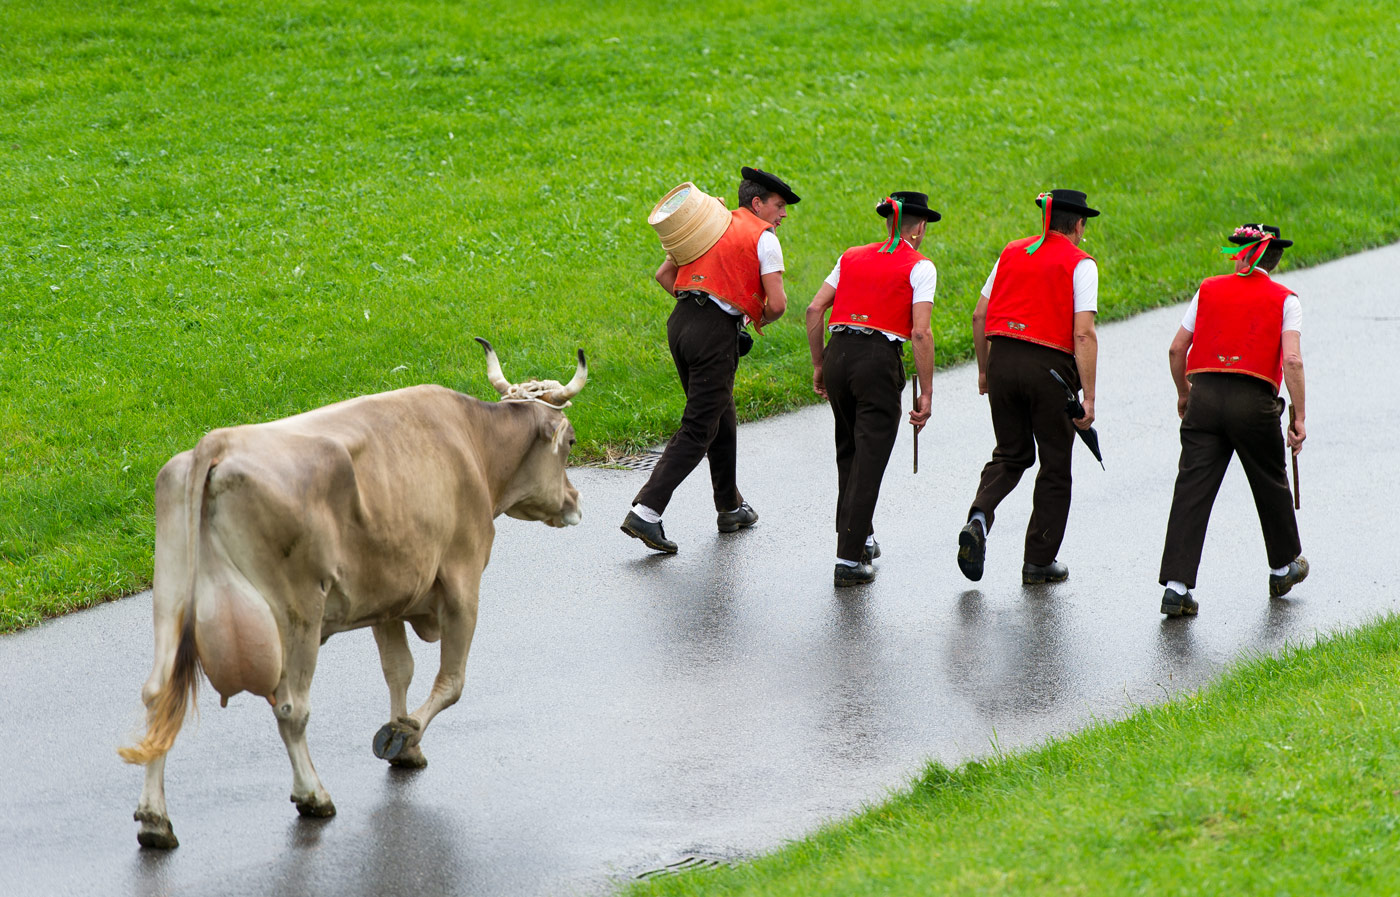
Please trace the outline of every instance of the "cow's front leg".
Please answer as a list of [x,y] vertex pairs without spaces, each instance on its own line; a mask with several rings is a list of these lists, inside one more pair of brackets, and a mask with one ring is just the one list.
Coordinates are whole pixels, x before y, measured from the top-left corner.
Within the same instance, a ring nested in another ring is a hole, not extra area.
[[274,693],[274,713],[278,721],[279,732],[287,749],[293,772],[293,790],[290,798],[302,816],[327,817],[336,814],[333,802],[319,779],[311,759],[306,739],[306,729],[310,716],[309,689],[317,657],[320,637],[306,633],[298,633],[287,639],[282,679]]
[[439,614],[442,632],[440,668],[428,697],[422,705],[409,716],[398,718],[390,726],[402,735],[401,750],[416,749],[429,723],[442,710],[457,702],[463,691],[466,664],[477,620],[479,584],[484,563],[451,578],[440,574],[446,596]]
[[408,768],[423,768],[428,764],[419,746],[408,742],[417,731],[417,722],[409,718],[406,706],[407,692],[414,670],[414,660],[406,640],[404,622],[392,621],[372,627],[380,653],[382,669],[390,692],[390,722],[381,727],[373,739],[372,748],[376,756],[389,761],[391,765]]

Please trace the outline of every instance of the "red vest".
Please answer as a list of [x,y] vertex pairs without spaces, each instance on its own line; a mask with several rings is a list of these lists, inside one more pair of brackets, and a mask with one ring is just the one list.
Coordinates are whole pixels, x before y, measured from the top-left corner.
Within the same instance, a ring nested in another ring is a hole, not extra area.
[[1269,381],[1277,393],[1282,381],[1281,338],[1284,302],[1293,292],[1261,271],[1257,270],[1247,276],[1225,275],[1208,278],[1200,287],[1195,328],[1187,358],[1186,373],[1221,372],[1245,374]]
[[1038,239],[1039,235],[1010,242],[1001,253],[987,309],[985,332],[987,336],[1011,337],[1043,345],[1073,354],[1073,273],[1079,262],[1090,257],[1063,234],[1051,231],[1033,255],[1026,255],[1025,248]]
[[766,299],[761,280],[757,243],[762,234],[773,227],[747,209],[731,211],[731,222],[718,242],[701,257],[679,269],[675,285],[675,290],[700,290],[742,310],[753,322],[755,330],[761,334],[761,322]]
[[847,324],[879,330],[907,340],[911,338],[913,323],[912,307],[913,289],[910,283],[911,269],[926,258],[902,239],[894,253],[878,252],[884,241],[848,249],[840,258],[840,273],[829,324]]

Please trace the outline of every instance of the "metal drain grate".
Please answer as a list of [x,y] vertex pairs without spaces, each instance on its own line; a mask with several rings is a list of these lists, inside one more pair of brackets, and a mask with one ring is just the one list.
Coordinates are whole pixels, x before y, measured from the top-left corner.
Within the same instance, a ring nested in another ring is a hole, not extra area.
[[585,466],[608,469],[621,469],[639,471],[652,471],[662,454],[662,449],[658,448],[639,454],[606,459]]
[[730,865],[724,861],[713,858],[692,855],[658,869],[642,872],[635,877],[639,880],[648,880],[661,877],[681,874],[686,872],[711,870]]

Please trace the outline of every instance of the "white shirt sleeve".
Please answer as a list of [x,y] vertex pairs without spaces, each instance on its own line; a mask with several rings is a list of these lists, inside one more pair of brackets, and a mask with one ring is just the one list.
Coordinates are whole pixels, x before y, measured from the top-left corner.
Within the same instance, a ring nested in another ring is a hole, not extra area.
[[784,271],[785,269],[781,247],[777,237],[772,230],[767,230],[760,237],[757,244],[757,253],[760,263],[760,275]]
[[937,275],[936,268],[930,260],[925,259],[919,261],[910,271],[910,284],[913,289],[912,303],[933,302],[937,283]]
[[1189,332],[1194,333],[1196,321],[1199,299],[1199,289],[1194,295],[1190,302],[1186,313],[1181,323],[1181,327]]
[[840,257],[837,261],[831,272],[827,277],[824,282],[834,289],[839,286],[840,270]]
[[1302,314],[1301,303],[1296,294],[1290,294],[1285,300],[1283,306],[1283,315],[1282,330],[1301,332]]
[[994,265],[981,291],[982,297],[990,298],[994,282],[999,265],[999,259]]
[[1097,302],[1099,277],[1096,262],[1090,258],[1084,258],[1076,265],[1073,276],[1073,309],[1075,313],[1087,311],[1097,312]]

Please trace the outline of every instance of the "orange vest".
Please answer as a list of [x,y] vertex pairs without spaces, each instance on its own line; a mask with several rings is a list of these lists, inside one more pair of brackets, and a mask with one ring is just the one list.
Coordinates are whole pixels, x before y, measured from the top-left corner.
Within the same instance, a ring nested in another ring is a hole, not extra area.
[[731,211],[731,222],[718,242],[701,257],[679,269],[675,285],[676,291],[700,290],[739,309],[752,320],[756,331],[760,333],[766,297],[762,284],[757,249],[758,239],[773,227],[747,209]]
[[840,274],[830,317],[830,325],[847,324],[879,330],[907,340],[911,338],[913,323],[912,307],[913,289],[910,283],[910,271],[925,257],[901,239],[895,253],[883,253],[879,251],[886,241],[848,249],[840,258]]
[[1257,270],[1247,276],[1225,275],[1209,278],[1201,284],[1197,306],[1196,324],[1187,358],[1186,373],[1217,372],[1246,374],[1270,382],[1276,394],[1282,382],[1281,341],[1284,301],[1294,292]]
[[1043,345],[1073,354],[1073,275],[1078,262],[1091,257],[1061,233],[1050,231],[1042,244],[1033,255],[1026,255],[1025,248],[1038,239],[1039,235],[1010,242],[1001,253],[987,309],[986,336],[1011,337]]

